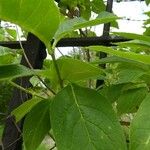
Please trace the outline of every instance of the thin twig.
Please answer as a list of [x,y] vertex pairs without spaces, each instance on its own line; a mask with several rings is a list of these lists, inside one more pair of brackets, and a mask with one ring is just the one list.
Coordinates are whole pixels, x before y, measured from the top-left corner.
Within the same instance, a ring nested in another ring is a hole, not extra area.
[[34,93],[28,90],[17,84],[15,82],[9,81],[9,83],[20,90],[21,90],[34,96],[36,96],[43,99],[47,99],[39,95],[34,92]]
[[[53,95],[56,95],[56,93],[43,81],[40,76],[38,76],[34,70],[34,69],[30,62],[29,61],[29,60],[26,54],[21,41],[18,30],[17,26],[16,25],[16,29],[18,36],[19,43],[21,48],[23,52],[23,54],[27,63],[34,74],[42,83]],[[47,91],[46,94],[48,94]],[[48,96],[50,96],[49,94]]]
[[4,146],[2,141],[1,140],[1,145],[0,145],[2,150],[4,150]]
[[58,52],[63,56],[65,55],[61,52],[59,48],[57,48]]
[[[89,49],[85,49],[84,47],[85,56],[85,60],[88,62],[90,62],[91,58],[90,52]],[[85,33],[81,30],[83,29],[79,29],[80,35],[86,38],[87,36],[87,29],[86,27],[86,32]],[[92,80],[90,79],[89,78],[87,85],[88,83],[88,87],[91,88],[92,84]]]
[[21,136],[18,138],[13,142],[3,149],[7,150],[10,146],[11,146],[21,139],[22,136]]
[[63,88],[63,80],[61,78],[60,72],[56,61],[54,53],[52,54],[51,55],[52,59],[54,64],[54,66],[56,70],[59,82],[61,88]]
[[6,113],[0,112],[0,115],[5,116],[6,116]]
[[[56,95],[55,91],[52,90],[41,78],[37,75],[36,74],[37,77],[48,90],[54,95]],[[49,95],[47,96],[50,96],[47,92],[45,93]]]
[[22,132],[18,125],[17,124],[14,119],[12,120],[17,130],[21,135],[22,133]]

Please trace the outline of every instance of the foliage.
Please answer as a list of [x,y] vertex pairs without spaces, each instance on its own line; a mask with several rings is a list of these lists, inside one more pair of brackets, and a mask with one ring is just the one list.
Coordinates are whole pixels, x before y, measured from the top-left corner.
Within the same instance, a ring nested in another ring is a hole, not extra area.
[[[110,47],[100,46],[92,46],[80,49],[83,56],[78,57],[66,56],[56,59],[55,54],[56,45],[60,39],[67,36],[72,37],[76,36],[87,37],[91,34],[89,27],[110,22],[113,24],[116,20],[121,19],[112,13],[105,12],[105,5],[103,1],[97,0],[64,0],[55,2],[51,0],[38,1],[34,0],[24,0],[20,1],[14,0],[0,0],[0,17],[2,20],[9,21],[18,25],[23,29],[34,34],[45,43],[52,60],[46,60],[42,70],[38,70],[30,69],[18,64],[19,60],[18,53],[4,48],[3,54],[0,50],[0,81],[6,81],[7,93],[9,89],[7,85],[9,83],[16,87],[33,95],[33,98],[12,111],[11,115],[15,115],[17,122],[25,116],[23,131],[23,141],[26,150],[34,150],[38,149],[45,136],[49,135],[56,143],[57,150],[84,150],[117,150],[146,150],[150,149],[149,108],[150,97],[149,93],[150,77],[150,58],[149,54],[150,50],[149,24],[150,24],[149,18],[144,23],[146,30],[144,35],[140,35],[131,33],[112,33],[114,36],[119,35],[133,40],[128,42],[116,43],[117,46]],[[31,83],[34,83],[32,89],[26,89],[14,83],[13,79],[24,76],[32,76]],[[16,38],[16,32],[6,29],[1,28],[0,33],[0,39],[5,41],[5,32],[8,32],[10,37]],[[107,53],[108,57],[99,60],[95,57],[96,53],[101,51]],[[98,79],[105,81],[100,87],[95,88],[95,84]],[[133,118],[124,122],[122,115],[127,115]],[[132,131],[123,133],[124,126]],[[93,11],[98,16],[93,19],[92,16]],[[106,64],[105,68],[99,66],[104,64]],[[5,93],[4,87],[0,89]],[[150,12],[146,13],[150,18]],[[50,87],[46,88],[43,83]],[[149,0],[145,2],[149,5]],[[125,142],[129,139],[129,143]]]
[[8,106],[8,102],[10,101],[12,93],[12,86],[6,82],[4,81],[2,82],[0,82],[0,125],[3,121],[4,123],[5,114],[6,116]]

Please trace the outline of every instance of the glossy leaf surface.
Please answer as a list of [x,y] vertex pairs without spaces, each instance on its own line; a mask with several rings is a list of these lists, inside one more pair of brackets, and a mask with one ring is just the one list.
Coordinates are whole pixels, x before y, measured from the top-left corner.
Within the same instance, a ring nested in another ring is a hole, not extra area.
[[51,112],[50,110],[52,127],[56,141],[57,148],[60,150],[84,150],[82,149],[91,150],[117,150],[115,149],[122,150],[126,150],[126,146],[124,136],[120,125],[113,111],[110,103],[103,97],[95,91],[90,89],[84,88],[74,85],[69,85],[58,94],[54,99],[51,106]]
[[47,45],[49,45],[50,40],[52,39],[57,28],[59,24],[59,12],[54,2],[54,0],[18,0],[0,0],[0,18],[3,20],[9,21],[13,23],[17,24],[26,30],[34,34],[38,37]]

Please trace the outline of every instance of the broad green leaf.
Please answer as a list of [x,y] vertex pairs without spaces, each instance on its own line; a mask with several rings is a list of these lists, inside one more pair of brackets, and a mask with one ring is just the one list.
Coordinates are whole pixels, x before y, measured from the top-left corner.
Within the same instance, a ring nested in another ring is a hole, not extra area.
[[106,23],[111,22],[115,20],[120,19],[120,18],[113,14],[108,12],[101,12],[96,19],[88,21],[85,21],[79,24],[75,24],[74,28],[76,29],[88,27],[97,25]]
[[150,18],[150,11],[148,11],[143,14],[145,14],[149,16]]
[[118,32],[113,32],[114,34],[125,37],[131,39],[142,40],[140,41],[150,42],[150,37],[148,36],[138,34],[132,33]]
[[140,91],[144,92],[143,91],[147,92],[146,87],[148,86],[144,83],[126,83],[122,84],[117,84],[113,85],[105,86],[100,90],[99,89],[99,93],[112,103],[116,101],[118,101],[119,98],[123,95],[125,94],[123,93],[127,93],[127,91],[133,90],[132,91],[134,92],[129,92],[129,93],[133,93],[135,92],[134,91],[138,91],[138,89],[143,89]]
[[4,41],[6,37],[5,36],[5,30],[2,28],[0,28],[0,41]]
[[46,102],[45,100],[40,102],[35,106],[34,106],[27,116],[26,116],[23,128],[23,139],[25,144],[26,150],[36,150],[37,148],[41,143],[45,136],[48,132],[50,129],[49,109],[50,105],[50,101],[47,100]]
[[146,4],[149,5],[150,4],[150,0],[145,0]]
[[131,82],[136,82],[139,78],[140,80],[140,76],[141,77],[146,73],[140,70],[134,69],[133,70],[129,69],[125,69],[123,70],[119,70],[118,74],[117,72],[117,77],[116,84],[119,84]]
[[13,50],[9,48],[0,46],[0,56],[8,54],[15,54],[16,53],[15,50]]
[[141,80],[142,80],[147,84],[149,85],[150,81],[149,78],[150,80],[150,72],[148,72],[144,74],[141,78]]
[[0,80],[11,80],[11,79],[19,77],[32,75],[33,73],[31,70],[24,66],[20,65],[15,65],[11,64],[13,65],[0,65]]
[[[146,26],[150,24],[150,18],[148,19],[144,22],[144,25],[146,25],[145,28],[147,28],[145,29],[150,28]],[[144,33],[144,35],[145,35],[145,34]]]
[[98,14],[99,13],[102,11],[105,11],[106,8],[105,7],[104,1],[102,0],[93,0],[92,2],[91,0],[92,11]]
[[150,56],[148,55],[141,54],[137,54],[132,52],[123,52],[118,50],[114,50],[114,49],[109,47],[108,49],[108,47],[100,46],[92,46],[88,47],[89,49],[90,50],[96,51],[100,51],[116,56],[123,58],[125,58],[131,60],[136,61],[141,63],[150,64]]
[[93,61],[92,64],[101,64],[110,63],[111,64],[116,63],[120,63],[120,67],[122,63],[122,68],[123,66],[123,64],[125,69],[125,67],[128,68],[128,66],[132,68],[136,68],[140,69],[144,71],[149,71],[150,67],[150,65],[146,65],[146,64],[131,60],[128,59],[115,56],[108,56],[108,57],[100,59],[101,60]]
[[[60,0],[59,2],[61,5],[62,6],[66,7],[64,6],[68,7],[67,6],[70,8],[72,8],[77,7],[78,1],[79,0],[73,0],[75,1],[69,0]],[[81,0],[81,1],[82,1],[83,0]]]
[[9,35],[10,38],[11,36],[11,39],[16,40],[17,40],[17,34],[16,30],[12,29],[5,29],[6,31]]
[[147,84],[142,82],[138,82],[136,83],[128,83],[123,85],[125,86],[121,89],[124,91],[136,89],[141,88],[145,88],[146,91],[147,87]]
[[[69,81],[74,82],[82,80],[84,80],[92,78],[97,78],[103,75],[104,75],[104,73],[100,68],[85,62],[78,60],[70,58],[61,58],[57,60],[57,64],[60,72],[61,78],[64,81]],[[57,74],[55,70],[54,64],[52,63],[48,69],[44,70],[42,74],[46,77],[50,79],[54,84],[58,83],[58,78]]]
[[54,99],[52,103],[50,112],[51,116],[51,121],[52,127],[56,141],[57,148],[60,150],[117,150],[126,150],[126,145],[125,140],[122,129],[112,108],[110,103],[103,97],[95,91],[90,89],[84,88],[74,85],[69,85],[64,89],[60,92],[58,94]]
[[147,93],[147,89],[145,88],[136,88],[138,89],[133,89],[125,91],[122,93],[117,101],[117,109],[119,114],[126,113],[132,113],[137,111],[141,103],[144,99],[145,98]]
[[0,67],[1,65],[12,64],[13,63],[14,64],[16,60],[17,56],[17,50],[13,50],[9,48],[3,47],[0,46]]
[[140,47],[144,49],[144,48],[148,48],[146,49],[150,48],[150,43],[145,41],[137,40],[131,40],[133,41],[124,42],[114,43],[120,46],[129,47],[131,47],[132,49],[133,45],[135,49],[136,47],[139,48],[140,48]]
[[125,84],[118,84],[118,85],[104,86],[106,87],[102,88],[103,89],[99,91],[101,95],[103,95],[106,99],[112,103],[118,100],[118,99],[122,93],[122,89],[124,85]]
[[81,2],[80,6],[79,4],[80,12],[80,16],[88,20],[90,19],[91,15],[91,7],[90,0],[83,0],[83,2]]
[[13,54],[7,54],[3,55],[0,55],[0,65],[4,65],[11,64],[13,63],[15,58]]
[[25,102],[14,110],[12,111],[11,115],[14,115],[15,117],[16,122],[20,121],[28,112],[30,112],[31,109],[42,100],[42,99],[35,97],[37,98],[34,98]]
[[150,70],[147,69],[149,69],[148,65],[147,67],[143,67],[143,65],[138,64],[140,63],[134,64],[136,63],[131,63],[125,62],[127,63],[120,63],[116,69],[117,73],[116,78],[117,78],[116,83],[119,84],[131,82],[135,82],[136,81]]
[[0,0],[0,17],[2,20],[9,21],[13,23],[17,24],[23,28],[24,29],[34,34],[38,37],[48,46],[54,35],[56,30],[57,30],[59,23],[59,12],[54,2],[54,0],[38,0],[40,1],[34,0]]
[[127,62],[131,63],[129,62],[133,63],[137,63],[137,62],[123,58],[122,58],[115,56],[108,56],[104,58],[102,58],[100,59],[92,62],[92,64],[100,64],[113,63],[122,62],[129,63]]
[[149,36],[150,34],[150,27],[147,27],[144,33],[144,35],[145,35]]
[[100,75],[104,73],[102,70],[95,66],[85,62],[79,60],[68,58],[61,58],[63,59],[58,59],[58,61],[57,61],[61,74],[61,76],[63,80],[76,81],[87,79],[100,76]]
[[84,28],[97,25],[105,23],[111,22],[120,18],[115,15],[111,13],[105,12],[101,12],[103,13],[98,15],[100,16],[96,18],[96,19],[88,21],[82,18],[76,18],[68,20],[66,20],[60,24],[60,25],[54,37],[55,40],[54,45],[55,46],[58,41],[67,34],[68,34],[68,33],[81,28]]
[[148,94],[146,98],[144,100],[140,106],[139,110],[138,111],[131,124],[130,131],[130,150],[149,150],[150,148],[150,114],[149,116],[150,110],[150,94]]

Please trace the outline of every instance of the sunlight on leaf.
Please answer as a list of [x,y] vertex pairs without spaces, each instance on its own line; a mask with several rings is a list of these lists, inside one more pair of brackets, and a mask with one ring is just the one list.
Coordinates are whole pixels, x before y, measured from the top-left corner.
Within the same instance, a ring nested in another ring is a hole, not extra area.
[[110,47],[98,46],[92,46],[88,47],[89,49],[90,50],[97,51],[101,52],[100,51],[116,56],[123,58],[130,59],[128,60],[133,60],[141,63],[150,64],[150,57],[149,55],[139,54],[131,52],[123,52],[118,50],[114,50],[114,49]]
[[92,20],[88,21],[82,18],[76,18],[68,20],[66,20],[60,24],[60,25],[54,37],[55,40],[54,45],[55,46],[58,41],[63,37],[69,33],[73,31],[78,29],[83,28],[94,26],[101,24],[102,24],[114,21],[120,18],[115,15],[111,13],[105,12],[101,12],[97,18]]
[[24,29],[34,34],[38,37],[48,46],[50,45],[50,39],[51,41],[56,31],[59,24],[59,12],[54,2],[54,0],[18,0],[0,0],[0,17],[2,20],[9,21],[16,24],[20,26]]

